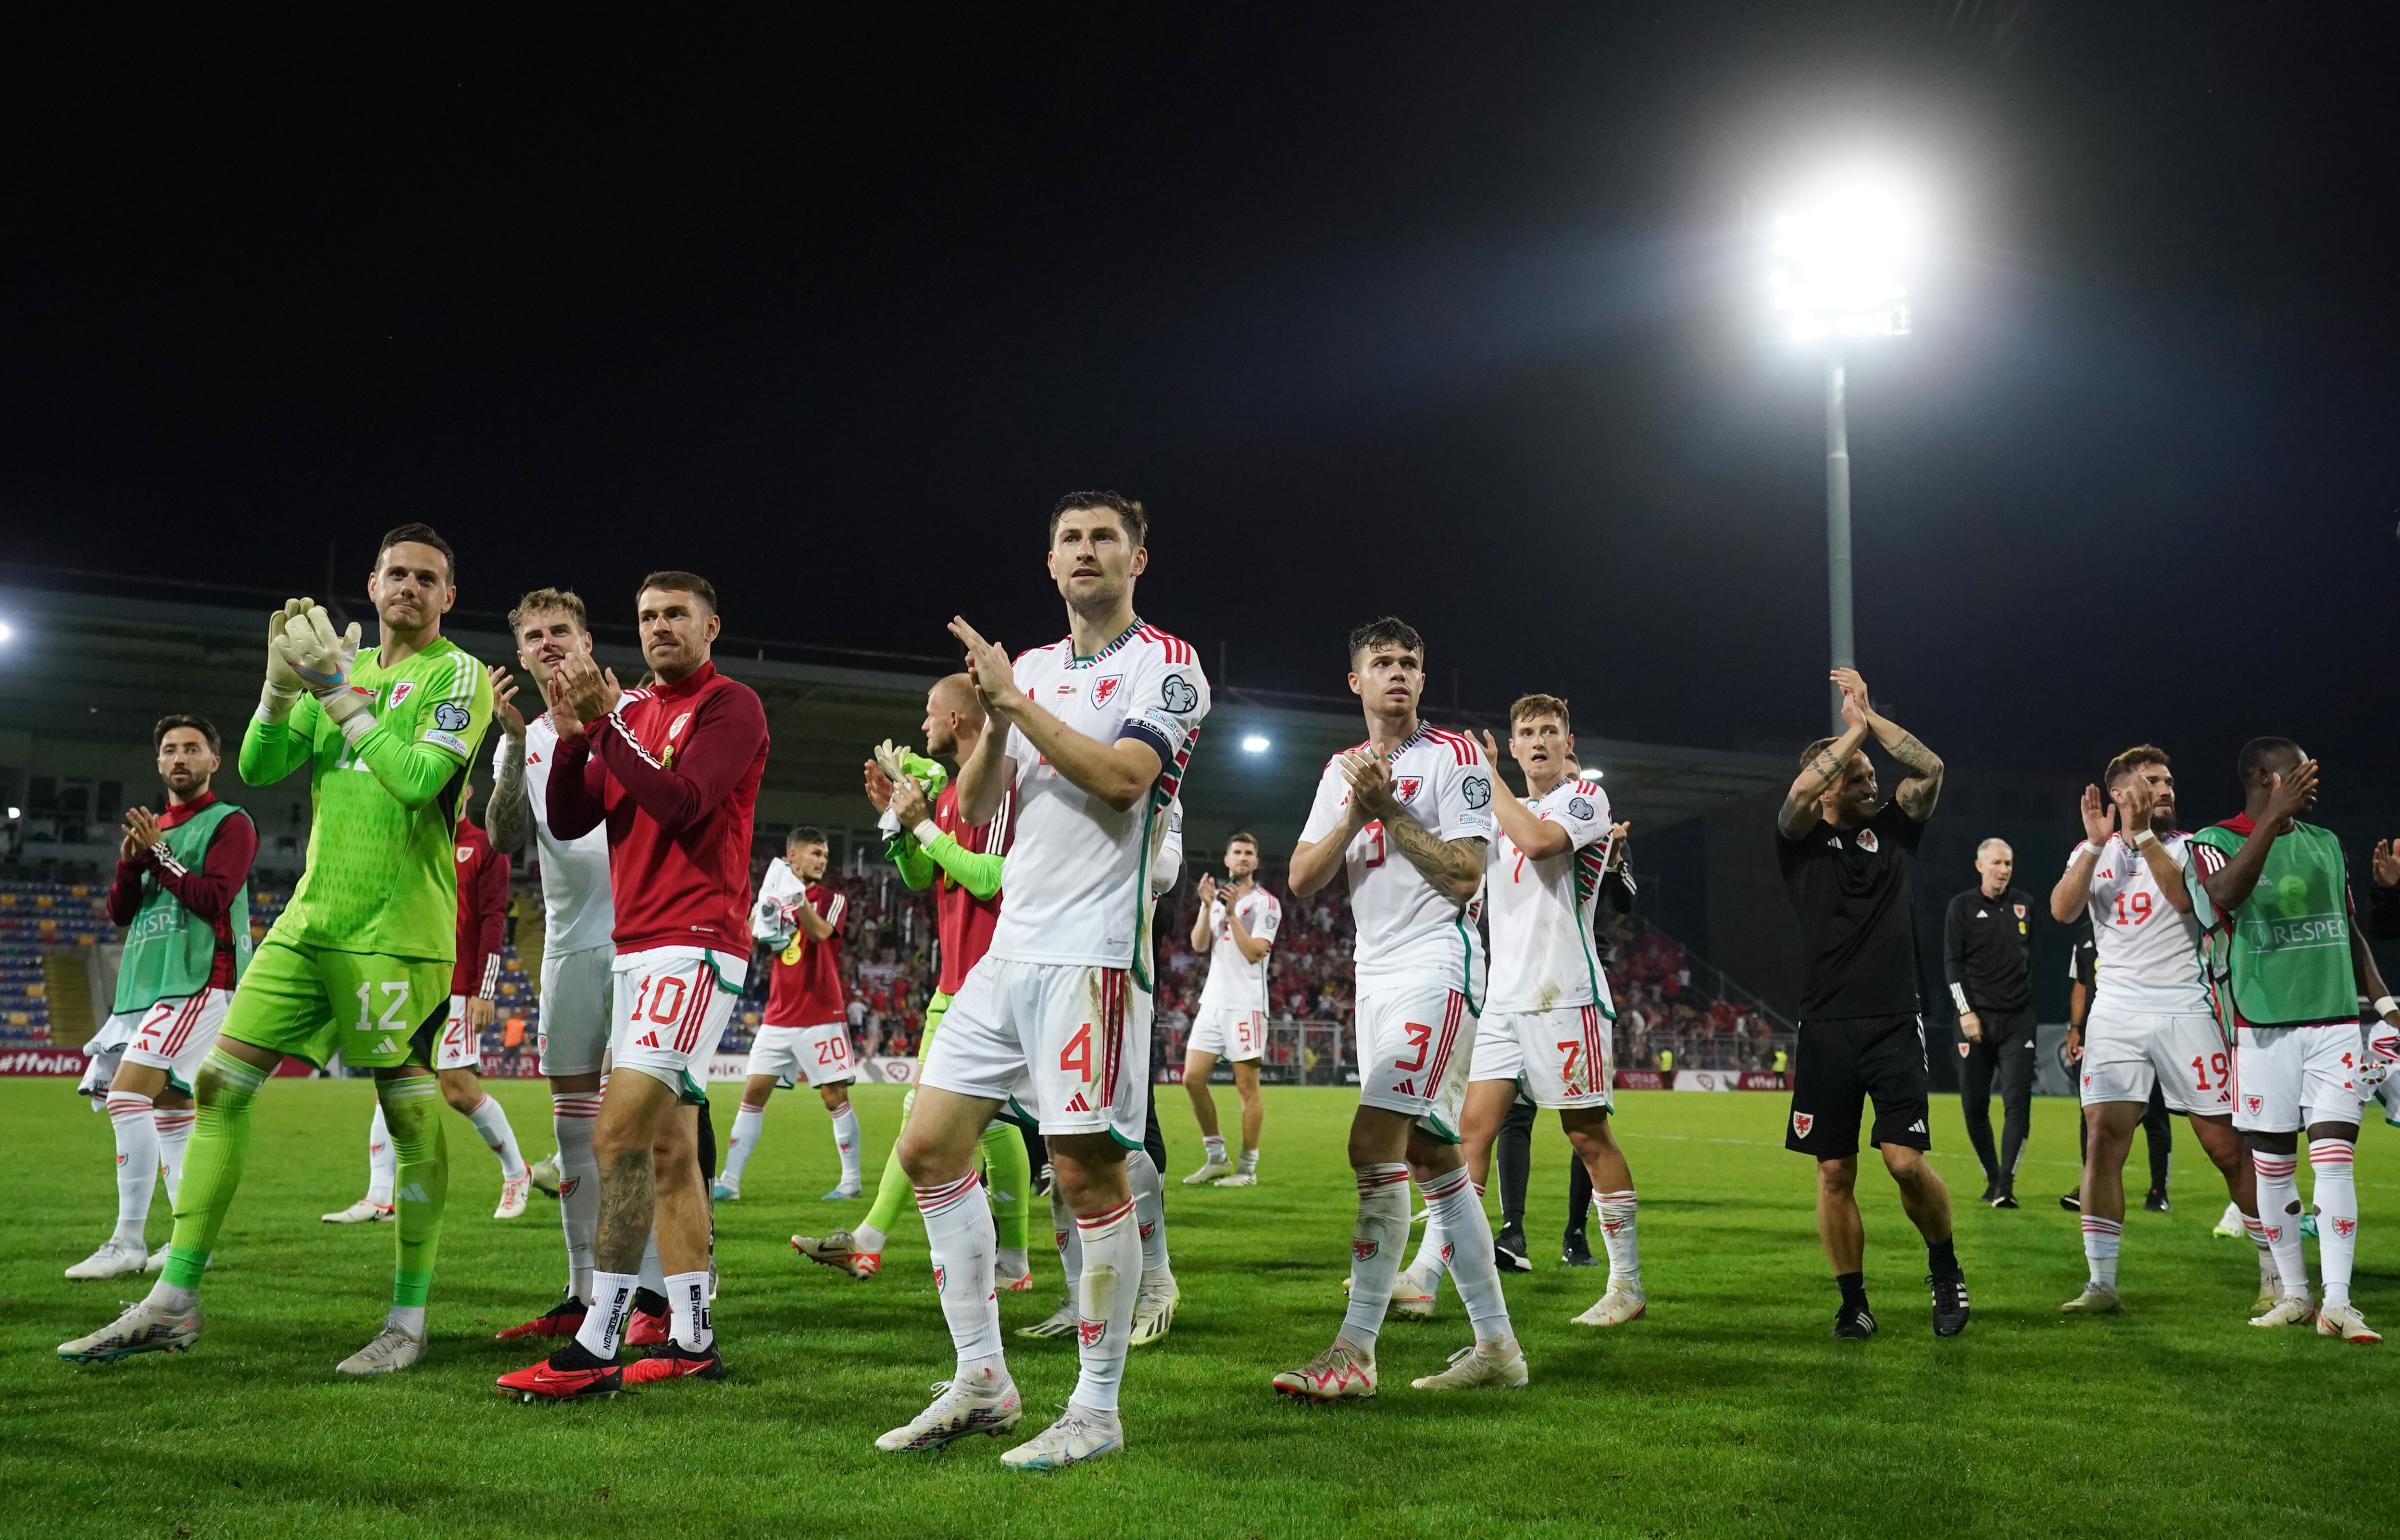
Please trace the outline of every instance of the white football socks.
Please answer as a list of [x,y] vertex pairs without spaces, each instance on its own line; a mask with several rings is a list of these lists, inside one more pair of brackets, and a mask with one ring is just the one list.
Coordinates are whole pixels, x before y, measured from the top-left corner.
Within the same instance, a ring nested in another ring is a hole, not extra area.
[[1428,1225],[1439,1222],[1450,1245],[1451,1274],[1480,1343],[1505,1343],[1513,1338],[1501,1284],[1488,1219],[1464,1165],[1436,1177],[1422,1189],[1431,1213]]
[[1631,1189],[1596,1195],[1611,1279],[1628,1282],[1639,1291],[1641,1277],[1637,1233],[1638,1194]]
[[763,1129],[763,1105],[755,1106],[745,1101],[739,1106],[733,1121],[717,1180],[737,1192],[746,1166]]
[[648,1239],[637,1276],[638,1287],[663,1295],[667,1289],[661,1259],[653,1229]]
[[1203,1138],[1207,1164],[1219,1165],[1225,1163],[1226,1146],[1225,1140],[1221,1135],[1205,1135]]
[[154,1194],[159,1162],[159,1140],[155,1123],[152,1097],[112,1089],[104,1101],[116,1142],[116,1174],[119,1201],[115,1237],[118,1243],[146,1249],[144,1237],[147,1213]]
[[860,1253],[880,1254],[889,1240],[886,1233],[868,1224],[862,1223],[852,1232],[853,1250]]
[[369,1152],[370,1160],[370,1179],[366,1200],[378,1206],[392,1206],[398,1163],[398,1155],[387,1125],[380,1097],[378,1096],[371,1123]]
[[569,1268],[569,1288],[574,1298],[587,1304],[593,1302],[593,1258],[600,1201],[600,1177],[592,1136],[603,1096],[599,1091],[553,1093],[553,1128],[558,1147],[560,1212]]
[[664,1291],[670,1305],[670,1336],[675,1344],[688,1353],[703,1353],[714,1343],[713,1323],[708,1298],[708,1274],[705,1270],[666,1276]]
[[2325,1306],[2349,1304],[2358,1223],[2358,1203],[2353,1173],[2354,1146],[2351,1140],[2313,1139],[2309,1142],[2312,1179],[2311,1198],[2317,1210],[2319,1257]]
[[154,1115],[160,1162],[163,1168],[170,1206],[179,1193],[185,1153],[196,1119],[196,1110],[188,1106],[180,1109],[157,1110]]
[[1060,1261],[1063,1283],[1070,1302],[1074,1299],[1084,1265],[1083,1242],[1074,1217],[1055,1184],[1050,1199],[1054,1235]]
[[1077,1292],[1079,1375],[1069,1404],[1112,1415],[1116,1412],[1144,1255],[1133,1198],[1101,1214],[1075,1219],[1083,1241],[1084,1269]]
[[1128,1152],[1125,1164],[1135,1209],[1141,1260],[1141,1279],[1146,1282],[1155,1278],[1171,1280],[1172,1276],[1167,1243],[1162,1175],[1145,1149]]
[[2083,1245],[2091,1284],[2113,1289],[2117,1288],[2122,1222],[2085,1213],[2080,1219]]
[[2301,1210],[2297,1180],[2297,1156],[2253,1152],[2259,1213],[2284,1297],[2303,1297],[2309,1292],[2307,1267],[2302,1243]]
[[1255,1176],[1258,1165],[1259,1152],[1255,1147],[1241,1150],[1237,1164],[1239,1174]]
[[594,1294],[592,1305],[576,1335],[576,1341],[594,1356],[604,1359],[613,1359],[631,1316],[634,1292],[641,1283],[637,1274],[596,1272],[593,1280]]
[[1408,1171],[1404,1163],[1371,1163],[1356,1169],[1359,1210],[1354,1232],[1350,1297],[1339,1338],[1371,1356],[1386,1312],[1409,1228]]
[[487,1092],[469,1117],[477,1133],[498,1158],[506,1179],[523,1179],[528,1172],[505,1110]]
[[937,1294],[955,1345],[959,1376],[982,1383],[977,1371],[993,1368],[1004,1381],[999,1307],[994,1290],[996,1229],[987,1196],[977,1175],[973,1171],[950,1182],[913,1186],[913,1193],[924,1222]]
[[846,1189],[859,1187],[862,1183],[860,1124],[854,1110],[846,1100],[840,1108],[831,1112],[831,1124],[842,1172],[840,1186]]

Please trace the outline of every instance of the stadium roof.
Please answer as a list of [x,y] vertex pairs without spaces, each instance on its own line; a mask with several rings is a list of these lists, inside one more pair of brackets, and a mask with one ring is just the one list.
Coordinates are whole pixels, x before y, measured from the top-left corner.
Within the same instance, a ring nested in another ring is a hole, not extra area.
[[[265,615],[272,600],[239,606],[214,594],[157,598],[34,584],[0,586],[0,612],[16,633],[0,657],[0,771],[19,797],[32,777],[118,781],[130,798],[152,790],[148,730],[160,715],[197,710],[231,733],[256,703]],[[890,667],[816,660],[839,650],[749,638],[719,641],[720,669],[757,689],[766,705],[774,743],[759,804],[762,831],[802,821],[869,834],[872,813],[859,791],[860,766],[879,740],[917,741],[925,689],[942,671],[940,660],[883,656]],[[1221,688],[1185,785],[1188,838],[1194,849],[1212,850],[1236,826],[1255,831],[1271,853],[1289,849],[1327,758],[1362,739],[1361,717],[1349,701]],[[1650,830],[1698,815],[1714,805],[1788,785],[1792,768],[1779,756],[1621,742],[1585,735],[1580,744],[1587,767],[1599,770],[1618,814]],[[513,651],[499,616],[454,616],[450,638],[489,662],[512,662]],[[642,666],[637,651],[600,626],[598,656],[629,680]],[[1431,710],[1430,719],[1463,729],[1506,730],[1498,713]],[[233,779],[230,751],[219,784],[232,799],[253,805],[266,798]],[[1262,752],[1245,752],[1243,740],[1266,739]],[[94,810],[113,826],[117,809]]]

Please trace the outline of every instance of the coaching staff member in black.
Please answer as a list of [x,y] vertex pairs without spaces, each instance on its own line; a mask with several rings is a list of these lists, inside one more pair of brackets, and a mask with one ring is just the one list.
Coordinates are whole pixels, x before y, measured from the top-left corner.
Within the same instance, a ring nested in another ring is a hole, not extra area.
[[[1863,1340],[1876,1330],[1863,1284],[1863,1227],[1855,1196],[1858,1142],[1863,1103],[1872,1097],[1875,1114],[1871,1135],[1928,1249],[1933,1328],[1938,1336],[1955,1336],[1969,1323],[1969,1294],[1953,1248],[1949,1193],[1922,1154],[1930,1147],[1928,1072],[1914,920],[1913,856],[1941,791],[1943,764],[1911,734],[1872,711],[1866,686],[1854,669],[1831,674],[1842,695],[1843,734],[1810,745],[1777,820],[1779,863],[1802,931],[1805,968],[1787,1147],[1817,1160],[1820,1235],[1842,1295],[1832,1334]],[[1910,773],[1889,804],[1879,804],[1875,770],[1861,747],[1870,734]]]
[[[2035,906],[2028,894],[2010,885],[2014,855],[2006,842],[1996,838],[1982,841],[1975,855],[1978,885],[1953,897],[1944,919],[1944,960],[1947,987],[1958,1015],[1961,1108],[1968,1133],[1987,1178],[1981,1202],[2000,1208],[2017,1208],[2012,1181],[2028,1130],[2035,1064],[2036,1023],[2031,1004],[2029,922]],[[1995,1154],[1988,1099],[1996,1082],[2004,1106],[2001,1145]]]

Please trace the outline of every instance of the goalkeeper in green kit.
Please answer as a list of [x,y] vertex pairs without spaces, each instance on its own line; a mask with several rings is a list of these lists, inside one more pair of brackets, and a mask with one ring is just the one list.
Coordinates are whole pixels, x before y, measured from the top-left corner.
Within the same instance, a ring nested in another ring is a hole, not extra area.
[[337,1369],[355,1377],[405,1369],[423,1354],[426,1308],[448,1179],[440,1096],[428,1051],[446,1015],[455,946],[457,822],[470,758],[494,710],[491,684],[484,666],[441,635],[441,620],[456,600],[455,564],[448,543],[429,526],[412,523],[384,536],[367,588],[382,627],[379,646],[361,654],[358,625],[338,635],[323,607],[299,598],[270,616],[266,685],[238,760],[242,782],[261,788],[307,766],[314,811],[306,870],[292,899],[242,975],[217,1044],[203,1062],[194,1090],[198,1110],[161,1282],[113,1324],[58,1348],[69,1361],[111,1361],[138,1353],[188,1349],[203,1330],[198,1293],[209,1255],[241,1178],[255,1097],[282,1056],[371,1069],[399,1160],[393,1302],[382,1330]]

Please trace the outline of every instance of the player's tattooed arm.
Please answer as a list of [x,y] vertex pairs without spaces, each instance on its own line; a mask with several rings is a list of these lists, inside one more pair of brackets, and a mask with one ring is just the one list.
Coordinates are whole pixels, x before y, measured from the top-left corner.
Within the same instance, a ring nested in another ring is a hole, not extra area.
[[1488,843],[1480,837],[1442,841],[1404,811],[1384,821],[1386,839],[1438,890],[1447,893],[1462,906],[1472,899],[1482,879]]
[[511,738],[505,747],[486,810],[487,833],[498,851],[512,853],[524,848],[534,828],[525,781],[525,766],[522,738]]
[[1841,668],[1832,671],[1832,678],[1843,693],[1843,715],[1846,723],[1863,722],[1884,749],[1911,773],[1895,791],[1894,799],[1913,821],[1922,823],[1930,817],[1937,804],[1944,770],[1943,761],[1911,734],[1873,709],[1863,679],[1855,669]]
[[1832,785],[1867,734],[1863,722],[1855,722],[1810,759],[1795,779],[1778,815],[1778,831],[1786,838],[1798,839],[1812,831],[1821,820],[1820,796]]

